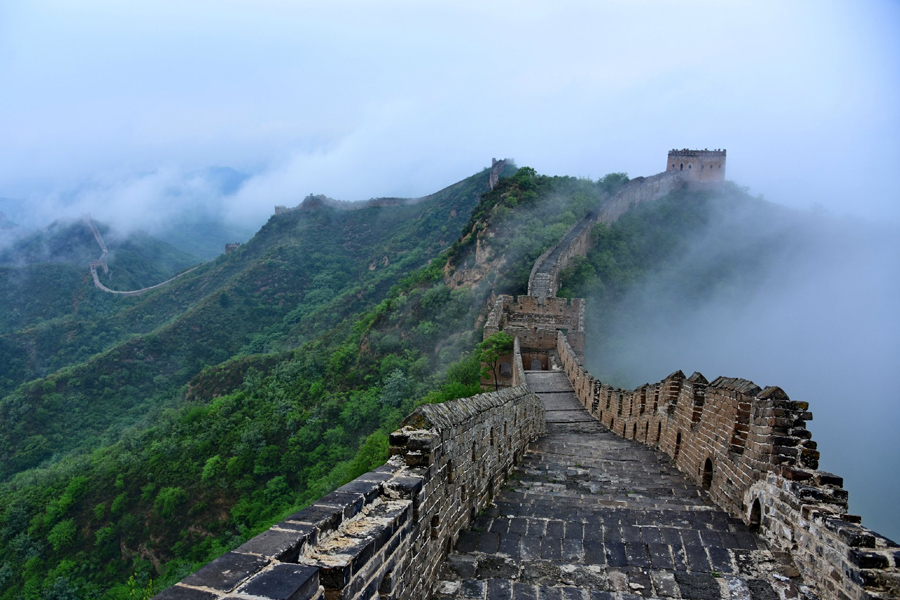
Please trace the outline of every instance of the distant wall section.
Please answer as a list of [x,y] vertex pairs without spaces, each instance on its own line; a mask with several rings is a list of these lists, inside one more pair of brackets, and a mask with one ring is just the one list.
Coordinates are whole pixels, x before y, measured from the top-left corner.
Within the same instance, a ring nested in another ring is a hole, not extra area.
[[683,175],[690,184],[701,187],[708,186],[719,186],[725,181],[726,161],[726,150],[696,150],[686,149],[676,150],[672,149],[668,154],[666,172],[677,172]]
[[586,255],[592,244],[591,231],[596,222],[612,223],[623,214],[638,204],[654,201],[674,190],[685,186],[685,178],[680,172],[665,172],[649,177],[639,177],[631,180],[616,194],[599,209],[588,215],[571,228],[559,243],[540,256],[533,266],[529,280],[528,294],[537,297],[554,297],[558,291],[561,272],[570,265],[574,257]]
[[[520,345],[520,355],[517,359],[512,355],[501,357],[498,381],[499,385],[506,386],[519,384],[513,379],[515,372],[512,368],[512,360],[522,360],[526,369],[545,370],[550,369],[550,353],[556,349],[558,332],[565,332],[577,353],[584,353],[584,299],[548,298],[521,295],[516,298],[508,295],[502,295],[497,298],[484,326],[484,339],[499,331],[503,331],[515,337]],[[486,379],[481,382],[485,385],[492,385],[495,381]]]

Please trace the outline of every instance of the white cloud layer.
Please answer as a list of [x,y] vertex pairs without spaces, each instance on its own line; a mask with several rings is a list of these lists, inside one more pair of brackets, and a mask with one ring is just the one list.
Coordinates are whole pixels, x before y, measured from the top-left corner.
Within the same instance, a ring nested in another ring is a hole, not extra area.
[[[645,176],[662,170],[665,152],[672,147],[723,147],[729,150],[729,177],[778,202],[803,206],[817,203],[834,212],[897,220],[900,213],[892,172],[900,162],[900,5],[886,1],[859,2],[648,2],[474,3],[344,2],[322,3],[236,0],[178,3],[171,1],[142,2],[11,0],[0,11],[0,196],[26,199],[33,204],[98,180],[132,182],[137,172],[189,173],[215,164],[254,175],[241,193],[226,200],[231,215],[262,220],[274,204],[291,203],[312,190],[342,199],[424,195],[482,168],[492,156],[510,156],[543,172],[598,177],[612,170]],[[153,195],[115,194],[124,184],[100,187],[103,200],[94,211],[107,220],[144,211]]]

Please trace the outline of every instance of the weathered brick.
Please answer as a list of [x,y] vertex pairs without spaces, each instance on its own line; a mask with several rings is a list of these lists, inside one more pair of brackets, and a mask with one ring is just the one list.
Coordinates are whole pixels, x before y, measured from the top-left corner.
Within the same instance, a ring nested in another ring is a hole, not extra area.
[[279,564],[257,576],[239,588],[238,592],[260,598],[275,600],[310,600],[318,594],[319,588],[318,568],[301,565]]
[[271,561],[267,558],[233,552],[229,552],[214,560],[183,580],[184,585],[203,587],[224,592],[230,591],[247,578],[263,569]]

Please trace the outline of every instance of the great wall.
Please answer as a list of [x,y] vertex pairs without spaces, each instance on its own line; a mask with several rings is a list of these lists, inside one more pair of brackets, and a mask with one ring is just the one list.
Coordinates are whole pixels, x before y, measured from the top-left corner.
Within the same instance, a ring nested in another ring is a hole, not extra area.
[[724,180],[724,151],[670,151],[666,173],[633,180],[600,209],[572,228],[559,244],[540,257],[532,271],[527,296],[499,296],[485,322],[485,337],[500,329],[515,336],[513,353],[501,359],[504,389],[442,404],[418,407],[391,436],[390,460],[383,466],[352,481],[157,595],[156,599],[421,599],[430,598],[632,600],[651,598],[785,600],[795,598],[853,599],[896,598],[900,593],[900,547],[847,514],[848,498],[840,477],[818,470],[819,453],[805,425],[812,417],[805,402],[792,401],[778,386],[761,388],[749,380],[674,373],[657,383],[632,390],[614,389],[584,369],[584,300],[555,298],[560,270],[590,247],[590,227],[597,221],[611,222],[636,203],[649,202],[680,186],[711,187]]
[[107,260],[109,252],[101,233],[92,219],[89,215],[84,215],[82,218],[91,231],[101,250],[101,254],[97,260],[91,262],[89,266],[94,285],[98,289],[107,293],[129,297],[130,296],[137,296],[151,290],[163,287],[177,280],[199,267],[193,267],[182,272],[169,279],[157,284],[136,290],[122,291],[110,289],[100,281],[97,269],[102,267],[104,274],[108,274],[109,270]]

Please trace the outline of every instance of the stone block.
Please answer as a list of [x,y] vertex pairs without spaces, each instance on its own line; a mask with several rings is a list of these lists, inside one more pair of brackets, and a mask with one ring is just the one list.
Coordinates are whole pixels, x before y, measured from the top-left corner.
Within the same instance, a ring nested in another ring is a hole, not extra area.
[[842,542],[852,547],[871,548],[875,547],[876,542],[875,537],[872,533],[864,528],[850,525],[843,521],[839,521],[835,519],[828,519],[825,525],[831,528],[832,523],[839,523],[843,526],[837,526],[837,532],[838,536]]
[[432,452],[408,451],[405,455],[406,465],[411,468],[420,467],[429,467],[434,461],[434,456]]
[[397,476],[393,478],[384,485],[388,488],[399,493],[402,498],[412,499],[416,499],[422,490],[424,482],[424,477]]
[[152,600],[216,600],[219,596],[213,593],[192,588],[183,587],[176,584],[155,595]]
[[260,571],[271,561],[267,558],[233,552],[229,552],[209,563],[182,581],[186,585],[200,587],[204,587],[223,592],[229,592],[250,576]]
[[294,522],[313,525],[317,528],[320,535],[327,532],[336,530],[344,519],[344,511],[342,507],[334,507],[313,505],[299,511],[288,517],[285,521],[290,522]]
[[874,552],[851,549],[848,554],[848,558],[850,562],[863,569],[882,569],[890,567],[891,562],[887,556]]
[[843,478],[827,472],[821,471],[817,473],[817,478],[818,482],[822,485],[828,485],[838,487],[843,487]]
[[391,479],[391,476],[387,474],[375,474],[374,478],[365,478],[365,475],[352,481],[337,489],[336,492],[348,494],[357,494],[362,496],[364,504],[369,504],[380,495],[383,483]]
[[352,518],[361,511],[364,503],[364,496],[359,493],[352,493],[336,491],[328,494],[315,502],[314,506],[319,506],[334,507],[342,509],[344,520]]
[[260,598],[274,600],[311,600],[319,593],[319,582],[318,569],[309,566],[293,564],[279,564],[268,570],[263,572],[241,587],[238,592]]
[[238,548],[237,552],[247,554],[255,554],[285,562],[295,562],[305,544],[313,545],[316,543],[318,531],[314,525],[298,525],[286,523],[287,529],[272,528],[256,536]]

